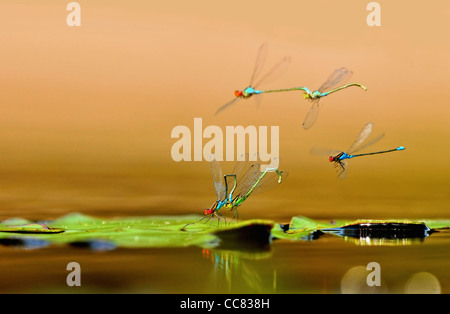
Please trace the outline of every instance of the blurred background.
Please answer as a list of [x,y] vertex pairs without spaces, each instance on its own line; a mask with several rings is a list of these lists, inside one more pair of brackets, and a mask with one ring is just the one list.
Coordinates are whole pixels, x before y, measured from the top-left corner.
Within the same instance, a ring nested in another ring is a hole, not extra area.
[[[448,32],[450,8],[447,1],[436,1],[431,5],[407,1],[378,1],[381,8],[381,27],[369,27],[366,22],[368,1],[279,1],[270,4],[259,1],[230,1],[218,3],[207,1],[81,1],[81,28],[66,25],[67,2],[44,0],[34,1],[0,0],[0,220],[18,216],[30,219],[52,219],[75,211],[105,217],[121,216],[201,213],[216,200],[208,162],[176,162],[171,159],[172,129],[179,124],[187,126],[193,131],[194,117],[203,118],[203,126],[218,125],[224,132],[227,125],[280,126],[280,169],[289,171],[288,179],[274,190],[250,198],[240,209],[240,219],[268,218],[283,222],[296,214],[318,219],[351,218],[448,218],[450,165],[448,86],[450,69]],[[351,81],[367,85],[368,91],[350,88],[322,99],[319,118],[311,130],[304,131],[301,124],[311,105],[295,92],[262,95],[259,108],[252,99],[241,101],[219,115],[214,115],[216,110],[234,97],[234,90],[248,86],[259,46],[264,42],[269,46],[266,71],[285,56],[292,57],[288,70],[261,89],[303,86],[316,89],[340,66],[354,71]],[[363,126],[370,121],[374,123],[374,135],[386,132],[385,137],[370,149],[379,150],[405,145],[406,151],[351,160],[348,178],[344,181],[337,180],[335,170],[326,157],[310,156],[311,147],[320,146],[346,150]]]

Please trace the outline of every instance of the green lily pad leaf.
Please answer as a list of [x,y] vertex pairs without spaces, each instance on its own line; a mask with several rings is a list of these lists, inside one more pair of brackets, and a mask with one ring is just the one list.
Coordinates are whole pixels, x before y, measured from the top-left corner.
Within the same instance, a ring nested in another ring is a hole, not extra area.
[[38,223],[18,218],[9,219],[0,223],[0,240],[7,240],[0,243],[20,243],[21,239],[29,243],[67,244],[76,247],[83,247],[95,250],[108,250],[120,247],[133,248],[198,246],[204,248],[212,248],[233,251],[264,251],[269,249],[272,239],[311,240],[326,233],[335,236],[361,236],[362,232],[387,231],[403,232],[402,236],[408,237],[423,236],[435,230],[449,230],[450,221],[442,220],[419,221],[401,220],[370,220],[338,221],[326,222],[313,220],[306,217],[293,217],[288,225],[276,223],[270,220],[264,220],[256,219],[225,224],[216,220],[211,223],[199,223],[199,219],[205,216],[192,215],[182,216],[158,216],[103,218],[74,213],[52,221]]
[[196,223],[202,216],[193,215],[185,216],[159,216],[137,217],[124,217],[105,219],[90,216],[77,213],[73,213],[44,224],[30,223],[32,224],[7,226],[0,224],[0,231],[0,238],[8,238],[8,232],[16,232],[16,237],[23,236],[19,233],[32,233],[34,238],[44,240],[54,244],[69,244],[75,247],[84,247],[106,249],[118,247],[136,248],[153,247],[182,247],[195,245],[206,248],[212,248],[222,246],[226,249],[237,244],[252,245],[256,247],[262,247],[269,244],[270,232],[274,224],[272,221],[262,220],[251,220],[226,225],[222,223],[218,226],[216,221],[212,224]]
[[65,235],[58,237],[52,237],[51,241],[55,243],[81,243],[96,240],[108,241],[119,247],[128,247],[132,248],[147,247],[178,247],[194,245],[207,245],[215,242],[218,238],[209,232],[197,233],[190,233],[181,231],[182,227],[188,223],[198,220],[198,216],[160,216],[138,217],[126,217],[106,219],[75,213],[67,215],[48,224],[53,227],[66,229]]
[[65,231],[64,229],[58,228],[51,228],[44,224],[32,223],[28,224],[20,225],[12,225],[0,226],[0,232],[19,233],[34,234],[38,234],[45,233],[43,234],[54,233],[61,233]]
[[281,225],[275,225],[272,230],[272,234],[274,238],[282,239],[301,240],[310,240],[314,238],[316,232],[322,229],[327,228],[334,226],[332,223],[321,222],[313,220],[309,218],[300,216],[294,216],[291,220],[288,226],[281,227]]
[[386,237],[393,236],[407,238],[424,238],[430,233],[439,229],[444,229],[449,227],[450,221],[447,220],[415,221],[403,219],[383,220],[363,219],[352,221],[343,221],[321,222],[304,217],[299,216],[292,218],[288,228],[284,230],[278,229],[273,229],[273,233],[274,237],[282,239],[295,239],[308,240],[315,239],[318,234],[328,234],[340,236],[349,236],[358,237],[362,235],[372,237]]
[[424,222],[430,229],[435,230],[441,230],[450,229],[450,220],[424,220]]
[[334,227],[336,225],[334,225],[330,223],[320,222],[304,217],[293,217],[291,220],[290,224],[289,229],[286,233],[298,233],[305,232],[305,231],[309,232],[326,228]]

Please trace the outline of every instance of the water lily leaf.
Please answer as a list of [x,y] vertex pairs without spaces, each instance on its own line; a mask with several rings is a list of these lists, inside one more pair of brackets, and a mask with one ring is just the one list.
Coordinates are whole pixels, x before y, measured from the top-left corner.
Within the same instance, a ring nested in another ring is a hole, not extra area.
[[424,220],[424,222],[429,228],[433,230],[437,230],[450,229],[450,220]]
[[318,221],[305,217],[297,216],[292,218],[289,224],[279,224],[269,220],[262,220],[258,219],[228,223],[215,221],[204,223],[197,222],[204,216],[193,215],[181,216],[158,216],[103,218],[74,213],[52,221],[34,222],[18,218],[9,219],[0,223],[0,244],[28,247],[41,247],[49,245],[64,244],[79,248],[87,248],[91,250],[104,251],[110,250],[120,247],[133,248],[198,246],[204,248],[211,248],[236,251],[264,251],[269,249],[272,239],[313,240],[325,234],[348,237],[362,237],[379,236],[380,232],[396,238],[404,238],[425,237],[433,231],[449,230],[450,221],[446,220],[415,221],[405,220],[366,220],[344,221]]
[[310,219],[306,217],[293,217],[291,220],[289,227],[289,230],[287,230],[287,233],[298,233],[305,232],[305,231],[309,232],[322,229],[325,228],[329,228],[335,226],[331,223],[321,222]]
[[288,226],[275,225],[272,231],[272,235],[276,238],[280,239],[303,240],[311,240],[315,238],[318,232],[322,229],[331,227],[334,225],[331,223],[321,222],[313,220],[309,218],[301,216],[294,216],[290,222]]
[[58,228],[51,228],[44,224],[32,223],[28,224],[20,225],[12,225],[0,226],[0,232],[21,233],[31,234],[52,233],[60,233],[64,232],[64,229]]
[[107,219],[74,213],[44,224],[33,223],[22,225],[10,225],[0,224],[0,238],[8,238],[11,232],[15,232],[15,238],[19,237],[24,232],[29,237],[31,233],[35,238],[47,241],[53,244],[69,244],[75,247],[84,247],[96,250],[108,250],[120,247],[138,248],[143,247],[182,247],[194,245],[210,248],[222,246],[227,247],[237,242],[262,246],[267,245],[270,237],[270,231],[275,223],[265,220],[250,220],[226,225],[222,223],[218,225],[216,220],[213,224],[196,223],[201,217],[196,215],[182,216],[123,217]]
[[391,219],[383,220],[363,219],[351,221],[335,221],[327,222],[317,221],[304,217],[299,216],[292,218],[290,224],[283,230],[273,230],[273,234],[276,238],[285,239],[292,239],[311,240],[316,238],[321,234],[329,234],[338,236],[353,237],[396,238],[424,238],[433,232],[436,231],[449,229],[450,221],[446,220],[428,220],[416,221],[404,219]]

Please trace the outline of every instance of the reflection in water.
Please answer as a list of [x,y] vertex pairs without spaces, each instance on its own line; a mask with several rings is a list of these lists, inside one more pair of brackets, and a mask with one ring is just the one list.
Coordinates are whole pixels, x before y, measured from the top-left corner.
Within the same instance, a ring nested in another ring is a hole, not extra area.
[[215,291],[228,292],[250,291],[254,293],[276,293],[276,269],[272,269],[266,272],[258,272],[257,268],[252,265],[259,260],[264,260],[272,256],[271,251],[248,252],[228,250],[218,250],[202,249],[202,256],[203,258],[213,263],[212,272],[208,281],[216,286],[212,287]]
[[341,228],[323,229],[324,233],[336,235],[344,238],[345,241],[349,241],[362,246],[400,246],[416,244],[424,242],[431,232],[430,228],[424,224],[396,223],[363,223],[346,226]]
[[355,243],[356,245],[367,246],[403,246],[417,244],[424,242],[424,238],[410,238],[400,239],[378,238],[362,237],[360,238],[344,237],[345,242],[346,241]]

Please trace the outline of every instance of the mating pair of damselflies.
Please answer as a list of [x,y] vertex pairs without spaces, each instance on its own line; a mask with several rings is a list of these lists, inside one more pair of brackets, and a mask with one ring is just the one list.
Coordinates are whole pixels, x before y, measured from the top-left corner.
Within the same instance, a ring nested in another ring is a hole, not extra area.
[[206,220],[206,223],[210,221],[210,225],[217,217],[218,225],[223,220],[226,225],[226,218],[219,211],[223,208],[234,212],[231,221],[239,219],[238,207],[251,195],[259,194],[269,190],[278,185],[287,177],[288,173],[284,171],[280,171],[276,168],[267,167],[263,170],[259,162],[254,163],[250,161],[248,154],[244,154],[238,160],[230,172],[224,173],[222,169],[221,163],[212,156],[210,163],[214,187],[216,193],[217,199],[210,208],[203,211],[205,215],[199,222]]
[[333,162],[335,167],[338,169],[338,177],[343,179],[347,176],[347,171],[348,161],[353,158],[357,157],[380,154],[391,152],[404,150],[406,148],[403,146],[399,146],[393,149],[379,151],[367,153],[355,154],[355,153],[363,150],[374,144],[380,140],[384,135],[384,133],[367,142],[366,141],[372,132],[373,128],[373,123],[370,122],[365,125],[352,144],[346,152],[341,151],[322,148],[315,148],[311,149],[310,153],[314,155],[328,155],[329,162]]
[[311,92],[311,90],[306,87],[296,87],[284,89],[262,90],[258,90],[256,89],[262,82],[267,81],[268,77],[272,78],[283,71],[289,63],[290,59],[286,57],[283,59],[258,81],[255,80],[260,74],[266,58],[267,52],[267,47],[264,43],[260,48],[258,54],[251,79],[248,87],[243,90],[235,90],[235,98],[218,109],[216,114],[226,109],[241,99],[247,99],[255,95],[264,93],[283,92],[299,90],[303,91],[303,97],[311,101],[312,105],[302,124],[304,129],[308,129],[312,127],[318,118],[319,110],[319,99],[330,94],[352,86],[357,86],[364,90],[368,89],[364,85],[357,83],[351,83],[336,87],[337,85],[345,82],[352,76],[353,72],[343,67],[342,67],[334,71],[327,81],[320,86],[316,91]]

